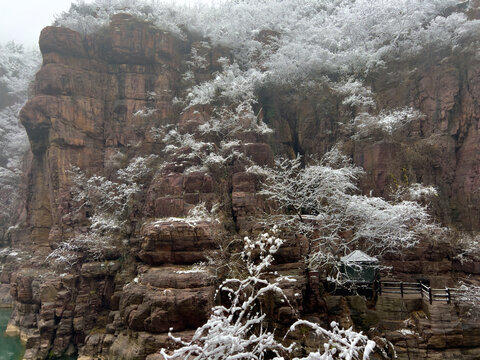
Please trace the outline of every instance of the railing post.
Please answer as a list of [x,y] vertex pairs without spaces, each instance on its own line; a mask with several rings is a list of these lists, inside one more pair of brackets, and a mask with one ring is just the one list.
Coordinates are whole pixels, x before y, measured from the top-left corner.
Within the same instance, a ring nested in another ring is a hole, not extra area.
[[432,289],[429,285],[429,301],[431,305],[433,302]]
[[448,288],[446,288],[447,298],[447,304],[451,304],[451,296],[450,289]]
[[375,290],[378,295],[381,295],[382,293],[381,285],[381,281],[380,280],[376,280],[375,283]]
[[404,291],[403,280],[400,284],[401,295],[402,299],[404,296]]

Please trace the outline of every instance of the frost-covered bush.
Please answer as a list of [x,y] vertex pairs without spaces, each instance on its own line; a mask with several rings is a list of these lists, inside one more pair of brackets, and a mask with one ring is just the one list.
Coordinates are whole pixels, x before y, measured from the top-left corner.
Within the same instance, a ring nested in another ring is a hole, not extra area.
[[46,257],[45,261],[49,264],[53,264],[63,269],[67,270],[84,261],[90,262],[93,261],[101,261],[105,259],[108,254],[118,251],[118,245],[113,236],[116,231],[120,230],[122,225],[113,217],[109,218],[95,215],[92,219],[92,223],[88,232],[84,234],[78,234],[56,245],[55,249]]
[[206,142],[202,140],[196,135],[188,133],[181,133],[177,128],[167,127],[162,129],[155,129],[159,137],[163,134],[161,140],[165,145],[164,152],[171,157],[172,162],[184,167],[185,172],[202,171],[206,171],[217,166],[223,166],[227,160],[219,152],[220,149],[212,142]]
[[346,80],[334,83],[331,83],[331,87],[338,93],[344,96],[342,103],[349,106],[359,108],[363,110],[374,109],[376,108],[376,102],[373,97],[374,95],[371,89],[363,84],[360,80],[351,77]]
[[[163,218],[156,220],[151,224],[155,225],[167,222],[179,222],[186,223],[194,228],[199,222],[209,222],[213,226],[219,223],[217,215],[219,208],[218,202],[212,205],[211,209],[208,209],[204,202],[201,202],[196,205],[190,209],[185,217],[171,217]],[[211,228],[211,229],[213,233],[213,228]]]
[[194,87],[188,95],[189,106],[193,106],[199,104],[207,104],[213,101],[226,101],[236,103],[255,102],[255,87],[262,83],[265,74],[253,68],[249,69],[245,71],[241,70],[237,63],[225,66],[222,71],[218,73],[216,77],[210,81],[203,82],[199,85]]
[[[166,160],[183,167],[183,171],[187,173],[198,171],[208,172],[222,169],[232,164],[234,160],[241,160],[246,163],[251,162],[243,152],[241,147],[245,144],[236,138],[236,136],[246,130],[242,125],[234,122],[222,121],[216,118],[210,118],[207,122],[199,126],[195,132],[191,133],[182,131],[176,127],[170,126],[151,129],[152,136],[157,141],[161,142],[165,145],[164,152],[168,156]],[[259,125],[255,127],[247,127],[252,131],[258,133],[262,130],[268,133],[268,127],[263,128]],[[212,141],[204,141],[208,139]]]
[[351,121],[352,139],[362,139],[374,135],[382,137],[386,136],[391,136],[396,131],[400,129],[410,122],[421,119],[424,115],[419,111],[409,107],[378,111],[375,96],[370,87],[365,86],[363,82],[350,76],[345,80],[334,82],[328,82],[329,86],[338,94],[343,96],[342,104],[351,108],[353,113],[355,114]]
[[476,320],[480,319],[480,285],[477,283],[461,281],[459,284],[460,286],[455,290],[453,290],[453,297],[455,305],[459,307],[465,311],[465,315],[472,320],[476,321]]
[[456,252],[455,259],[461,262],[470,261],[480,261],[480,233],[454,232],[451,234],[454,251]]
[[213,136],[218,139],[227,140],[233,140],[241,134],[248,132],[260,135],[266,135],[271,133],[274,131],[264,123],[254,111],[252,103],[248,101],[245,101],[235,106],[224,106],[216,109],[215,113],[203,124],[198,127],[199,131],[203,135]]
[[79,233],[74,232],[69,238],[55,245],[54,249],[48,256],[46,260],[50,260],[61,267],[69,268],[84,261],[98,261],[118,252],[120,246],[130,231],[130,221],[137,202],[136,198],[141,190],[146,178],[150,176],[153,170],[152,165],[157,157],[152,155],[145,157],[137,157],[131,160],[128,166],[117,171],[117,181],[109,180],[102,176],[94,175],[89,177],[77,167],[73,167],[71,171],[72,185],[71,189],[73,208],[69,218],[75,217],[79,214],[84,214],[88,223],[87,231]]
[[438,196],[438,192],[436,188],[432,185],[428,186],[418,183],[411,183],[413,184],[402,185],[398,185],[394,191],[392,195],[393,199],[399,202],[403,200],[412,201],[428,204],[432,199]]

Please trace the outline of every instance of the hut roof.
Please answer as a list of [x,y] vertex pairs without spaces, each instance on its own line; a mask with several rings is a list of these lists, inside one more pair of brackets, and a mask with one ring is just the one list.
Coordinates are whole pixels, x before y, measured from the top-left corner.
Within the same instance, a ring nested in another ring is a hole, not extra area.
[[357,262],[355,263],[362,262],[366,262],[370,263],[374,262],[378,262],[378,258],[372,257],[359,250],[356,250],[351,253],[345,256],[341,257],[341,262],[348,263]]

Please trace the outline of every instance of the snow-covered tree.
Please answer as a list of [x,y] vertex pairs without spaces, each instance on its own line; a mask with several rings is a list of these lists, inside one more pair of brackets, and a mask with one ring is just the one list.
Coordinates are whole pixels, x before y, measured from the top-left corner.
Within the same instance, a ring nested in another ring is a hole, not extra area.
[[265,316],[261,310],[261,300],[265,295],[273,292],[284,294],[277,281],[271,282],[264,277],[268,272],[268,267],[272,264],[274,255],[284,241],[274,235],[264,233],[253,239],[246,236],[243,252],[247,274],[244,279],[227,279],[220,285],[217,294],[224,293],[228,296],[229,305],[217,305],[212,310],[212,314],[207,323],[198,328],[190,341],[173,338],[182,346],[169,354],[164,348],[160,353],[167,359],[203,359],[207,360],[264,359],[267,352],[274,352],[278,359],[282,353],[289,352],[291,348],[287,348],[275,339],[274,333],[265,328],[264,322]]
[[[414,201],[406,201],[390,202],[378,197],[370,197],[358,194],[357,182],[362,174],[362,169],[352,164],[351,160],[341,153],[336,146],[319,161],[314,161],[303,166],[300,157],[290,160],[277,158],[274,169],[264,168],[260,172],[265,178],[261,194],[276,204],[280,212],[266,217],[263,225],[268,226],[275,224],[286,231],[307,235],[311,243],[311,252],[308,257],[310,266],[332,265],[340,257],[356,249],[361,249],[371,255],[380,255],[384,253],[415,246],[423,234],[439,229],[431,221],[426,207]],[[254,172],[259,169],[252,168],[249,170]]]
[[[246,276],[242,279],[234,278],[225,280],[219,287],[217,295],[224,293],[228,298],[228,304],[215,306],[207,323],[197,329],[191,339],[187,341],[171,336],[180,347],[172,352],[162,348],[160,352],[166,359],[226,360],[243,359],[265,359],[267,354],[274,355],[276,360],[282,360],[291,353],[295,345],[286,346],[276,339],[274,332],[267,329],[264,324],[265,316],[261,309],[262,300],[266,294],[275,293],[282,297],[285,302],[289,303],[280,286],[280,281],[296,281],[288,277],[275,277],[275,273],[270,273],[269,268],[273,262],[275,254],[282,245],[284,241],[276,236],[278,231],[274,226],[269,233],[263,233],[254,238],[245,236],[242,257],[245,261]],[[346,330],[340,329],[334,321],[331,325],[332,330],[325,329],[315,323],[303,320],[298,320],[291,326],[290,331],[294,331],[298,326],[308,326],[320,336],[326,339],[323,349],[319,348],[317,352],[311,353],[302,360],[359,359],[362,354],[364,359],[368,359],[375,346],[374,342],[369,340],[366,336],[351,329]],[[274,279],[270,280],[273,275]]]
[[0,45],[0,84],[7,89],[6,90],[9,96],[15,98],[12,100],[22,102],[26,101],[29,85],[32,80],[34,75],[37,70],[40,63],[40,53],[36,50],[25,50],[23,46],[15,43],[16,42],[9,42],[6,44]]
[[16,209],[21,198],[19,186],[22,182],[22,164],[23,158],[28,148],[28,139],[25,131],[19,123],[18,114],[21,108],[27,99],[28,93],[28,87],[39,64],[40,58],[38,51],[27,51],[20,45],[10,42],[0,46],[0,194],[2,200],[0,204],[0,226],[9,225],[14,220]]

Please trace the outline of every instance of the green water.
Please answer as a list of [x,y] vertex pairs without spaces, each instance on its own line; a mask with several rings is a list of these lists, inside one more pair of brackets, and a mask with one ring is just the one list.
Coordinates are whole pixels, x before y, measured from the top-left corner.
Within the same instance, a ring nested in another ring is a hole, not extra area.
[[11,315],[12,311],[11,309],[6,309],[0,308],[0,360],[17,360],[21,359],[23,355],[24,349],[19,337],[7,337],[3,335]]

